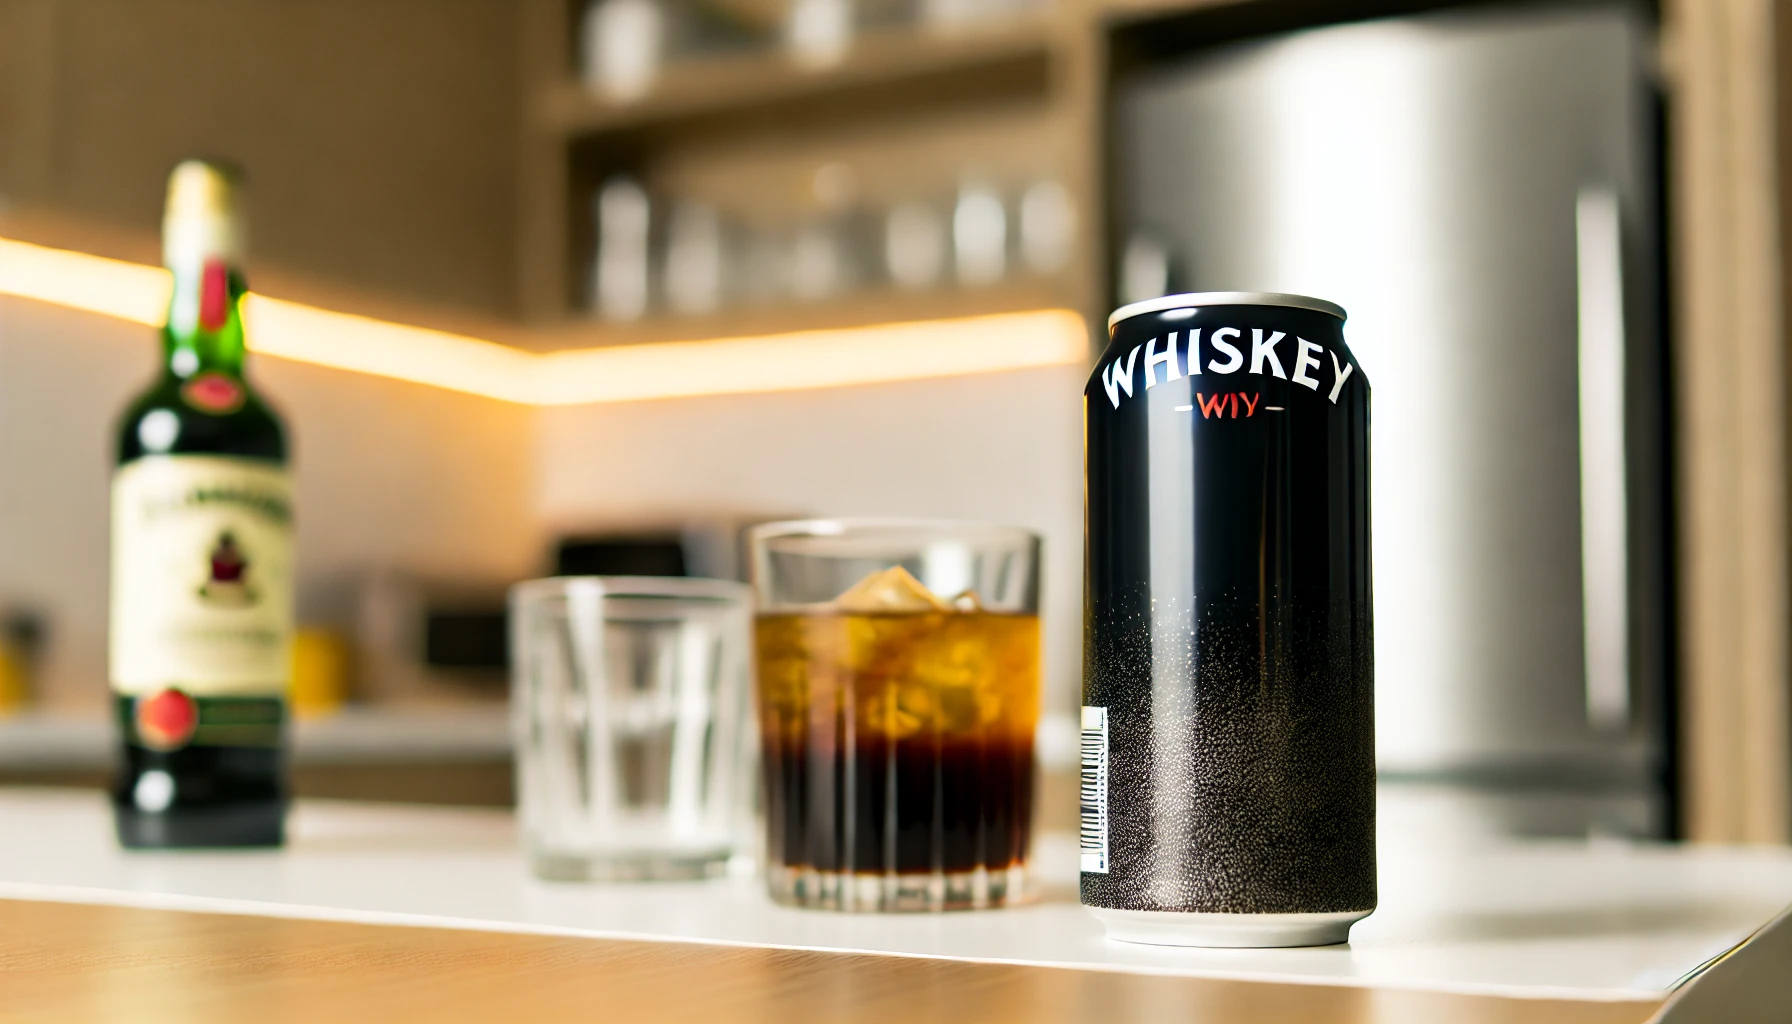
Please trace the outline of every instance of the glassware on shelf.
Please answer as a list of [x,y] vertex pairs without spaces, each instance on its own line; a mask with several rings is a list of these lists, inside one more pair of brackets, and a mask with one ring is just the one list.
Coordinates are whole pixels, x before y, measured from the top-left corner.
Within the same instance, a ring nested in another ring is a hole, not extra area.
[[816,210],[797,227],[792,239],[788,283],[790,294],[801,301],[815,301],[839,295],[866,284],[867,269],[876,263],[870,256],[872,229],[858,203],[858,180],[850,165],[834,161],[818,167],[810,183]]
[[597,311],[606,320],[625,322],[640,319],[648,309],[650,272],[649,253],[650,204],[647,193],[638,182],[626,177],[613,177],[600,188],[595,201],[597,247],[593,267],[592,297]]
[[921,0],[919,7],[920,21],[926,27],[940,31],[951,31],[980,20],[984,0]]
[[729,276],[737,284],[739,297],[747,304],[760,307],[776,305],[788,298],[790,243],[786,232],[779,230],[777,226],[760,223],[743,228],[740,244],[731,251],[731,261],[736,263]]
[[1019,231],[1021,256],[1028,269],[1037,274],[1048,275],[1062,271],[1070,262],[1076,237],[1076,210],[1068,190],[1059,180],[1048,178],[1037,181],[1026,189],[1019,204]]
[[948,253],[945,217],[937,206],[924,201],[908,200],[896,204],[886,213],[883,250],[884,265],[890,280],[900,289],[921,290],[938,286],[944,277]]
[[1049,7],[1047,0],[921,0],[919,7],[919,20],[927,29],[947,33],[1020,18]]
[[793,235],[788,264],[790,294],[799,301],[818,301],[838,294],[846,288],[845,256],[841,234],[832,218],[818,218],[801,225]]
[[960,284],[974,287],[995,284],[1005,275],[1007,267],[1007,215],[1000,193],[991,185],[968,181],[960,190],[954,210],[952,230],[955,269]]
[[590,305],[601,318],[626,323],[651,314],[703,315],[740,305],[761,307],[822,302],[885,286],[912,293],[944,287],[950,281],[967,288],[988,288],[1015,274],[1058,275],[1071,263],[1079,230],[1071,192],[1056,177],[1036,177],[1009,195],[990,178],[965,173],[956,191],[898,198],[888,206],[869,205],[862,196],[858,170],[844,161],[817,166],[808,184],[809,202],[800,207],[739,205],[727,210],[688,195],[650,196],[639,181],[625,174],[607,178],[594,199],[595,251],[590,270]]
[[841,62],[850,49],[855,31],[855,12],[853,0],[790,0],[784,28],[785,44],[792,58],[802,65],[816,68],[833,66]]
[[568,577],[527,581],[511,589],[512,722],[517,758],[519,811],[525,846],[536,875],[553,880],[693,879],[718,874],[744,845],[754,789],[749,681],[750,620],[748,588],[736,582],[690,578]]
[[666,12],[657,0],[597,0],[586,8],[580,31],[580,75],[588,88],[611,99],[621,101],[639,99],[650,90],[660,70],[666,45]]
[[925,911],[1002,906],[1027,897],[1035,737],[1040,699],[1037,535],[1016,527],[917,520],[823,520],[762,525],[748,534],[757,610],[755,642],[766,823],[766,876],[771,897],[785,904],[836,910]]
[[663,289],[668,306],[675,312],[688,315],[714,312],[722,306],[727,283],[725,279],[725,237],[721,217],[713,207],[700,202],[684,200],[674,203],[668,222],[663,283]]

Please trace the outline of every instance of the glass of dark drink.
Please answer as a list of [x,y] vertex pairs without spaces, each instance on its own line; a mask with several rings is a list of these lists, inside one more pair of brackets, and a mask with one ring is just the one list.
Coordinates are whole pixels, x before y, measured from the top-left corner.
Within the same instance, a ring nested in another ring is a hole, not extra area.
[[1039,711],[1038,536],[1017,527],[904,520],[817,520],[760,525],[749,536],[756,601],[755,647],[767,831],[766,862],[770,894],[779,902],[806,907],[872,911],[930,911],[1007,905],[1026,897],[1034,770],[1033,739]]

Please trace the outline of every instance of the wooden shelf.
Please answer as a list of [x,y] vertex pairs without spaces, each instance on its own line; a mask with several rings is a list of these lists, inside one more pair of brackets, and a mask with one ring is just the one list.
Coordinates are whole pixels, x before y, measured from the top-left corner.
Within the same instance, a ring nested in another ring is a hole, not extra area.
[[893,87],[908,89],[931,79],[956,82],[967,77],[1043,81],[1043,75],[1014,76],[1012,72],[1046,68],[1053,53],[1056,22],[1046,17],[1035,17],[956,31],[890,30],[861,36],[843,61],[824,68],[806,68],[781,52],[712,58],[667,66],[650,94],[632,102],[607,99],[577,82],[555,82],[540,96],[534,112],[537,127],[573,136],[645,129],[748,112],[758,116],[781,114],[812,103],[836,100],[844,94],[863,101],[865,91]]
[[[477,12],[409,36],[392,61],[318,63],[314,50],[346,41],[374,51],[391,40],[393,19],[414,19],[428,0],[404,0],[371,23],[340,10],[271,9],[250,20],[247,41],[221,78],[230,85],[169,104],[157,98],[180,83],[161,62],[116,64],[110,40],[153,29],[181,54],[204,41],[167,19],[138,18],[58,48],[52,19],[28,19],[0,51],[20,58],[24,94],[0,82],[0,107],[15,98],[23,117],[0,126],[0,151],[25,157],[0,168],[0,187],[12,202],[0,217],[4,237],[158,265],[160,181],[173,157],[193,151],[227,154],[249,169],[255,242],[249,270],[257,292],[324,308],[535,349],[764,334],[1061,306],[1088,311],[1095,256],[1080,255],[1052,282],[1022,279],[990,289],[868,293],[822,302],[611,326],[586,317],[579,305],[590,254],[593,190],[612,174],[631,175],[657,197],[702,202],[757,230],[782,231],[810,213],[818,167],[847,166],[868,211],[912,198],[943,206],[968,172],[1011,190],[1049,173],[1073,191],[1084,250],[1102,236],[1093,173],[1099,162],[1091,8],[1082,0],[1057,0],[1055,10],[946,31],[909,26],[866,31],[835,66],[807,68],[779,49],[668,64],[649,95],[631,103],[611,101],[583,87],[569,66],[583,4],[559,0],[477,0]],[[261,97],[291,130],[269,134],[236,114],[245,97]],[[370,94],[391,117],[347,117]],[[353,159],[308,162],[296,156],[349,153]],[[58,152],[81,156],[65,169],[49,158]],[[115,89],[118,74],[145,88]]]
[[862,204],[877,208],[903,199],[949,196],[963,174],[974,173],[1007,187],[1049,174],[1073,190],[1083,239],[1100,237],[1093,172],[1098,164],[1099,134],[1095,127],[1095,53],[1089,7],[1078,0],[1057,0],[1052,9],[950,30],[905,26],[863,32],[838,64],[813,68],[777,48],[666,64],[648,94],[633,100],[612,99],[580,82],[569,65],[577,27],[566,0],[527,0],[522,4],[524,127],[518,177],[517,305],[538,349],[755,335],[1067,306],[1088,314],[1094,257],[1080,257],[1052,282],[1020,279],[993,289],[865,293],[821,303],[614,324],[588,317],[579,307],[594,241],[590,203],[597,187],[614,174],[629,175],[655,196],[701,202],[753,224],[797,224],[815,205],[813,177],[821,166],[845,167]]

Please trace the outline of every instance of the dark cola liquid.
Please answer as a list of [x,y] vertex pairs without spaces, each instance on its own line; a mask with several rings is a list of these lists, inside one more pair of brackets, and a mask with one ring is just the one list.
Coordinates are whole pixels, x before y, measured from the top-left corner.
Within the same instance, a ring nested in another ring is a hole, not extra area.
[[[1320,311],[1271,305],[1213,305],[1146,313],[1120,322],[1087,390],[1087,548],[1085,706],[1106,709],[1106,820],[1085,806],[1083,902],[1112,909],[1232,913],[1319,913],[1369,909],[1375,906],[1373,664],[1367,380],[1343,340],[1341,319]],[[1085,750],[1103,741],[1085,730]]]
[[919,874],[1007,868],[1025,863],[1032,810],[1033,736],[1038,714],[1039,638],[1037,617],[1011,614],[942,612],[921,614],[761,615],[756,624],[769,863],[777,867],[857,874]]
[[1032,743],[1006,740],[988,743],[872,740],[848,755],[839,750],[780,743],[780,749],[765,751],[767,813],[773,863],[830,872],[885,873],[969,872],[979,867],[999,869],[1025,863],[1032,798]]

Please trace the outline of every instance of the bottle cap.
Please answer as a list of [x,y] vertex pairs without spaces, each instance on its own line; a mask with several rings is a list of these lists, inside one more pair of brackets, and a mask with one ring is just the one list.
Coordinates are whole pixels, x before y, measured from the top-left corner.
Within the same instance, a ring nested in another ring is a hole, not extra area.
[[189,159],[176,166],[169,179],[163,225],[164,259],[166,267],[195,266],[215,257],[236,266],[241,263],[246,248],[238,206],[240,174],[222,163]]

